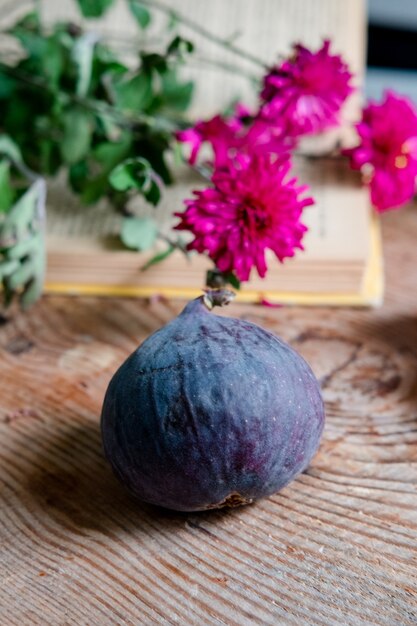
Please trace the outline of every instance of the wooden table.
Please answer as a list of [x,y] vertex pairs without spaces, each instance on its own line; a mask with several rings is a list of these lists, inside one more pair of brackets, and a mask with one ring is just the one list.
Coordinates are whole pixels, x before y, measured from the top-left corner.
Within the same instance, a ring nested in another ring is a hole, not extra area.
[[45,298],[29,313],[3,322],[0,331],[0,457],[1,625],[198,625],[362,625],[409,626],[417,621],[417,214],[415,209],[383,216],[387,277],[387,301],[381,310],[269,308],[232,305],[229,313],[251,319],[281,335],[305,355],[322,382],[327,409],[327,422],[322,445],[309,470],[279,494],[248,507],[201,514],[168,513],[134,501],[115,480],[102,456],[98,417],[105,388],[117,365],[149,334],[174,316],[182,306],[179,302],[57,297]]

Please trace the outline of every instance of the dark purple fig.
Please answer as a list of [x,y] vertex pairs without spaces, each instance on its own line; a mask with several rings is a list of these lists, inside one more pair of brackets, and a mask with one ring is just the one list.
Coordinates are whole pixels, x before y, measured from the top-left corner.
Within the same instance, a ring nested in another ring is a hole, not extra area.
[[107,391],[102,412],[102,433],[105,453],[119,479],[138,497],[148,502],[175,510],[192,511],[248,503],[278,491],[306,468],[317,449],[324,424],[324,409],[318,383],[310,368],[300,355],[277,337],[250,322],[216,315],[210,311],[213,305],[227,303],[233,294],[225,291],[211,291],[189,303],[177,318],[153,334],[127,359],[114,376]]

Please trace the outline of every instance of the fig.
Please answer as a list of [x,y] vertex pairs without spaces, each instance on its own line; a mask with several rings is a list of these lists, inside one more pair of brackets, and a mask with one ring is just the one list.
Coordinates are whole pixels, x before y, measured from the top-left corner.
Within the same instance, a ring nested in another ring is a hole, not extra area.
[[194,511],[249,503],[277,492],[307,467],[318,446],[324,423],[324,409],[318,382],[305,360],[288,345],[271,333],[248,321],[217,315],[210,311],[213,306],[228,303],[234,294],[225,290],[212,290],[188,303],[179,316],[149,337],[121,366],[111,380],[104,399],[101,422],[104,451],[117,476],[135,496],[149,503],[180,511]]

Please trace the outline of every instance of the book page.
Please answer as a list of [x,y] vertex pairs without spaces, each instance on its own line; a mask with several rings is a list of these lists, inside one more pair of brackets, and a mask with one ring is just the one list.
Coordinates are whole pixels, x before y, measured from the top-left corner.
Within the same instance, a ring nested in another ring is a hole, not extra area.
[[294,166],[300,181],[309,185],[315,204],[304,210],[303,221],[309,229],[304,238],[305,251],[298,254],[298,259],[310,262],[321,260],[347,260],[360,262],[367,258],[369,242],[370,216],[369,194],[367,189],[362,186],[359,173],[350,171],[346,158],[298,158]]
[[[288,260],[291,265],[338,261],[363,263],[368,255],[369,232],[369,206],[367,190],[361,187],[359,174],[350,171],[347,162],[343,159],[298,157],[294,169],[301,184],[308,184],[315,201],[314,205],[303,210],[303,222],[310,228],[304,239],[305,251],[298,253],[295,259]],[[120,247],[117,241],[121,217],[104,201],[92,207],[80,207],[77,198],[66,189],[61,179],[49,184],[48,209],[48,224],[49,248],[59,250],[63,244],[62,240],[67,238],[74,250],[89,247],[93,238],[104,248]],[[184,199],[193,197],[192,190],[204,188],[208,184],[187,166],[176,169],[176,181],[174,185],[164,190],[161,203],[156,209],[150,207],[137,197],[132,207],[137,215],[156,215],[162,233],[169,234],[173,225],[179,221],[173,214],[184,209]]]

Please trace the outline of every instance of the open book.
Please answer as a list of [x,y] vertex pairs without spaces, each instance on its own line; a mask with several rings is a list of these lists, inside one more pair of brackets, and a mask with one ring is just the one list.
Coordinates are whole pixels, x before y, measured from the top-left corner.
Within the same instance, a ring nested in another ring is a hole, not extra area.
[[[304,239],[305,250],[281,265],[271,254],[266,279],[260,279],[253,274],[250,282],[242,287],[237,298],[248,301],[269,300],[273,302],[362,305],[380,303],[383,291],[381,246],[378,223],[370,208],[367,191],[361,188],[357,174],[350,173],[346,164],[331,158],[299,157],[295,165],[300,182],[309,184],[317,204],[304,210],[304,221],[309,229]],[[200,294],[205,284],[206,272],[213,264],[203,256],[190,254],[188,258],[179,251],[145,271],[140,270],[154,253],[139,253],[122,250],[116,238],[120,219],[103,203],[91,208],[80,208],[72,196],[53,189],[49,200],[47,292],[141,295],[160,294],[189,297]],[[274,63],[278,53],[287,53],[291,44],[297,40],[316,49],[325,37],[331,38],[334,51],[342,54],[355,74],[359,85],[363,75],[365,36],[364,4],[362,0],[233,0],[214,0],[210,3],[200,0],[175,0],[171,5],[223,38],[237,29],[242,32],[239,45]],[[241,79],[201,67],[195,76],[197,88],[194,110],[195,117],[212,115],[239,93],[249,103],[254,95]],[[172,213],[183,209],[183,199],[192,197],[191,190],[205,185],[185,167],[176,173],[177,182],[165,192],[161,206],[156,209],[163,228],[169,229],[173,222]],[[344,127],[317,139],[309,140],[302,148],[304,152],[320,154],[344,135]],[[229,57],[213,44],[197,37],[197,48],[207,56],[228,61]],[[351,97],[344,110],[344,119],[350,122],[358,117],[360,97],[358,93]],[[121,8],[109,18],[113,28],[118,26],[125,31],[128,25]]]

